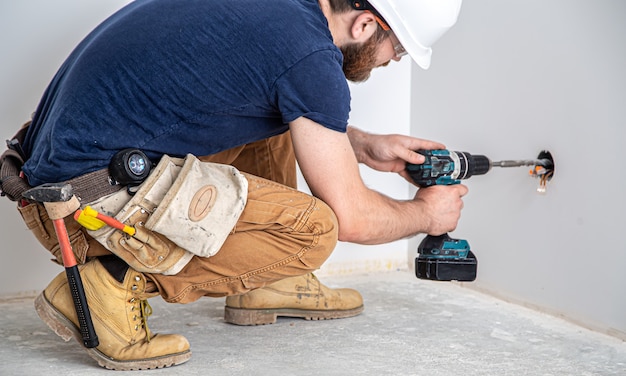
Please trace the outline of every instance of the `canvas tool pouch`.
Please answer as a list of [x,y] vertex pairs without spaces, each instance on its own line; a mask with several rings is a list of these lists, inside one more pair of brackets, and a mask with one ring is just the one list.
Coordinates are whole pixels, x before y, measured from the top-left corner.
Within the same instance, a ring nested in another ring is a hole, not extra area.
[[244,176],[232,166],[201,161],[189,154],[184,159],[171,157],[164,155],[158,165],[133,197],[122,191],[89,205],[96,210],[135,228],[136,234],[131,237],[120,231],[106,226],[95,231],[88,231],[91,236],[137,271],[170,275],[178,273],[194,256],[209,257],[217,253],[226,239],[233,229],[246,204],[248,183]]

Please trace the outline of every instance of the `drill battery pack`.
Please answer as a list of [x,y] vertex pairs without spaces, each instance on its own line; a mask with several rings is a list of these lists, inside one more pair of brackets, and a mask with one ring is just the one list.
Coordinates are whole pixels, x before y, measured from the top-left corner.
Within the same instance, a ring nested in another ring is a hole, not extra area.
[[447,233],[439,236],[433,236],[429,235],[424,238],[418,247],[418,256],[415,261],[415,269],[417,278],[441,281],[475,281],[477,273],[477,259],[471,250],[468,242],[463,239],[457,239],[451,238]]
[[475,280],[477,275],[477,260],[473,252],[469,251],[467,257],[459,259],[455,259],[435,258],[428,256],[421,255],[416,258],[415,263],[415,270],[417,278],[441,281],[464,281],[469,282]]

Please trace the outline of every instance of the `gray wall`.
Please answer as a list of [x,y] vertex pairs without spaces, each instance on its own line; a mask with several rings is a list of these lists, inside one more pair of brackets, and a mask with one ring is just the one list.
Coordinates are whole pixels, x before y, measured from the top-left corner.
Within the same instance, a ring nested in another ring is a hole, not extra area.
[[472,287],[573,320],[626,339],[626,245],[624,241],[626,202],[624,191],[624,147],[626,143],[626,2],[617,0],[530,0],[524,1],[474,0],[464,2],[458,24],[435,48],[432,67],[430,71],[413,70],[411,127],[413,134],[442,141],[451,149],[486,155],[496,160],[534,158],[544,148],[551,151],[556,161],[555,175],[545,195],[536,193],[537,180],[529,177],[527,168],[493,170],[486,176],[474,177],[467,181],[470,190],[459,226],[452,236],[468,239],[479,260],[479,279]]

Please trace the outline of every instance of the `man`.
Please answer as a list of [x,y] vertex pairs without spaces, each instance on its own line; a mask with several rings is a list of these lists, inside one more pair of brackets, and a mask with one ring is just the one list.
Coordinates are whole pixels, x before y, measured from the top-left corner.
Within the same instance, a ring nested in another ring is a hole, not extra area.
[[[183,363],[191,357],[189,342],[181,335],[154,335],[147,328],[148,298],[159,294],[168,302],[189,303],[203,296],[227,296],[225,320],[234,324],[249,325],[272,323],[280,315],[317,319],[351,317],[363,311],[363,301],[357,290],[326,288],[310,273],[321,266],[339,240],[364,244],[381,244],[420,233],[439,234],[455,229],[467,188],[461,185],[420,189],[412,200],[396,201],[367,188],[359,176],[358,162],[380,171],[404,173],[405,162],[422,163],[424,159],[414,150],[444,148],[443,144],[399,135],[373,135],[347,125],[350,95],[346,80],[366,81],[372,69],[400,59],[406,51],[425,69],[430,63],[430,45],[455,22],[461,1],[423,0],[270,0],[136,0],[106,20],[81,42],[62,66],[44,94],[23,141],[24,158],[23,175],[30,186],[67,181],[77,188],[82,207],[92,206],[135,227],[142,236],[127,236],[112,228],[85,230],[70,218],[66,219],[100,345],[86,351],[103,367],[122,370],[159,368]],[[36,300],[37,314],[61,336],[81,338],[66,276],[57,276]],[[126,189],[107,183],[112,158],[128,148],[139,149],[158,166],[142,186]],[[175,187],[191,185],[187,174],[192,167],[198,169],[203,185],[222,172],[232,179],[223,184],[205,185],[187,195],[194,205],[205,204],[201,215],[184,209],[165,219],[163,215],[185,192],[168,197]],[[37,203],[20,201],[19,210],[37,237],[61,261],[45,208]],[[234,210],[209,223],[210,237],[193,239],[199,221],[214,213],[235,186],[242,191],[231,203]],[[295,191],[295,165],[296,159],[314,196]],[[153,188],[169,178],[171,182],[155,201]],[[208,256],[190,249],[208,244],[217,249]],[[236,203],[246,202],[239,212]]]

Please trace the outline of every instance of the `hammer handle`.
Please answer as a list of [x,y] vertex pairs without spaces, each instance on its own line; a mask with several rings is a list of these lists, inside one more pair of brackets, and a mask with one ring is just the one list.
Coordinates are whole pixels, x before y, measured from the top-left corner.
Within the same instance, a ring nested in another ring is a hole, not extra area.
[[84,345],[88,348],[93,348],[99,346],[99,341],[94,328],[84,289],[75,258],[71,246],[65,225],[63,219],[54,219],[53,222],[61,250],[64,265],[77,316]]

